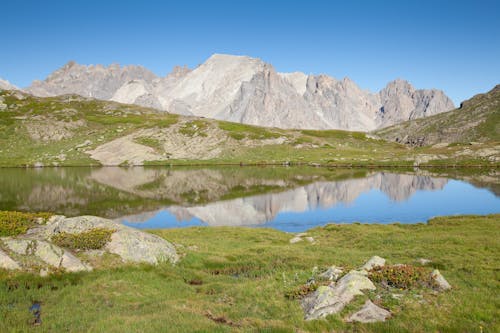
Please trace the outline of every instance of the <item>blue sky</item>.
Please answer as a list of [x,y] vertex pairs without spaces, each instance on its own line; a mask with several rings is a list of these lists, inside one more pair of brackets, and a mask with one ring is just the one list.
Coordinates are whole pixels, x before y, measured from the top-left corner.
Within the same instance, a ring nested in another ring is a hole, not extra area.
[[500,82],[500,1],[447,1],[443,0],[395,1],[312,1],[271,0],[171,1],[85,1],[77,0],[65,1],[3,1],[0,14],[0,28],[2,32],[2,49],[0,53],[0,76],[24,88],[34,79],[42,79],[71,59],[84,64],[141,64],[160,75],[166,75],[174,65],[196,66],[214,53],[242,54],[260,58],[274,65],[278,71],[301,71],[314,74],[324,73],[339,78],[348,76],[365,89],[378,92],[388,81],[398,78],[407,79],[418,88],[441,88],[457,103],[477,93],[485,92]]

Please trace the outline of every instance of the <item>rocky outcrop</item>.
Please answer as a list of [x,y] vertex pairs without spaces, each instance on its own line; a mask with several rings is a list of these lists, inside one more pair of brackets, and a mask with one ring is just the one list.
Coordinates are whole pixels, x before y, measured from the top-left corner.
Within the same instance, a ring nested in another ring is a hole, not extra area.
[[4,242],[9,250],[23,257],[28,257],[24,259],[33,262],[33,258],[38,258],[45,264],[58,269],[63,269],[69,272],[87,271],[93,269],[88,265],[84,264],[81,260],[68,251],[57,246],[47,241],[27,238],[16,239],[13,238],[9,239],[1,239]]
[[157,236],[124,226],[107,219],[91,216],[84,216],[69,218],[62,216],[52,216],[48,222],[28,230],[26,234],[15,237],[6,237],[0,238],[0,268],[11,270],[19,269],[32,272],[39,269],[42,276],[55,269],[61,269],[68,272],[75,272],[92,270],[92,266],[81,259],[82,250],[62,248],[54,243],[54,237],[62,233],[76,235],[98,229],[110,230],[112,233],[109,240],[100,251],[85,251],[86,256],[101,256],[103,251],[117,256],[124,262],[157,264],[161,262],[177,262],[179,258],[173,245],[164,239]]
[[146,106],[180,114],[200,116],[263,126],[286,128],[334,129],[369,131],[404,121],[428,116],[453,109],[453,102],[440,90],[417,90],[405,80],[395,80],[378,93],[364,91],[348,78],[337,80],[326,75],[307,75],[299,72],[289,73],[279,73],[270,65],[254,57],[214,54],[205,62],[193,70],[177,67],[166,77],[158,77],[143,67],[113,65],[106,67],[99,65],[85,66],[70,62],[52,74],[44,81],[36,81],[26,91],[41,97],[73,93],[88,97]]
[[160,237],[131,228],[104,218],[89,216],[81,216],[72,218],[56,217],[43,226],[34,231],[33,233],[49,239],[53,236],[61,232],[77,234],[97,228],[101,228],[115,230],[111,237],[111,239],[106,245],[104,249],[121,257],[124,261],[133,262],[143,262],[153,264],[165,261],[178,262],[178,256],[173,245]]
[[363,295],[362,290],[375,290],[376,288],[374,284],[370,281],[364,272],[358,271],[351,271],[340,279],[337,284],[331,284],[327,286],[321,286],[312,294],[304,299],[302,303],[305,314],[305,319],[308,320],[317,319],[332,314],[338,313],[358,295]]

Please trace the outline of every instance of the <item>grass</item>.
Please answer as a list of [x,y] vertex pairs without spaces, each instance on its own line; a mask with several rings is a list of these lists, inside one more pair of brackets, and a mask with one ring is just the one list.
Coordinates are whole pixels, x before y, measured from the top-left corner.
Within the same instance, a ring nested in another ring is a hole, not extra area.
[[[445,217],[432,219],[428,224],[404,225],[368,225],[364,224],[334,225],[313,229],[307,232],[317,240],[315,244],[305,243],[289,244],[290,235],[277,230],[221,227],[159,230],[154,233],[175,243],[183,257],[177,265],[141,266],[137,265],[97,270],[78,274],[61,273],[45,278],[19,273],[0,271],[0,332],[32,330],[28,323],[32,316],[28,310],[34,300],[42,303],[42,325],[36,329],[41,332],[67,331],[108,332],[138,331],[145,332],[342,332],[481,332],[498,331],[500,285],[498,279],[500,256],[499,229],[500,215]],[[389,290],[377,283],[377,291],[358,298],[340,314],[315,321],[304,321],[298,299],[287,296],[291,290],[298,290],[310,277],[331,265],[343,266],[347,270],[360,266],[373,255],[383,256],[391,264],[402,263],[416,265],[416,258],[431,258],[430,268],[438,268],[454,289],[441,293],[419,290]],[[347,324],[341,319],[361,305],[368,296],[393,311],[393,317],[385,323],[369,324]],[[403,298],[397,300],[389,296],[393,293],[403,294]]]

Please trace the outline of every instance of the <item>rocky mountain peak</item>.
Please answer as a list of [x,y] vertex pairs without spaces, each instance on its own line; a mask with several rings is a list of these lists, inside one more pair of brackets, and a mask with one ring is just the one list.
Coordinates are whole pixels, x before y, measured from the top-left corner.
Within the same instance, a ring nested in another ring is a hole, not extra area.
[[0,90],[18,90],[20,89],[16,86],[12,84],[8,81],[0,78]]
[[289,128],[336,129],[368,131],[387,126],[403,121],[451,110],[454,106],[441,90],[417,90],[407,81],[400,79],[394,80],[378,93],[373,93],[363,90],[348,77],[338,80],[327,75],[308,75],[299,72],[279,73],[270,65],[257,58],[239,55],[214,54],[193,70],[177,66],[167,76],[160,78],[142,66],[122,66],[114,64],[107,67],[100,65],[80,65],[72,61],[50,75],[45,81],[35,81],[27,91],[38,96],[51,96],[71,93],[94,98],[152,107],[176,113],[236,121],[256,125]]

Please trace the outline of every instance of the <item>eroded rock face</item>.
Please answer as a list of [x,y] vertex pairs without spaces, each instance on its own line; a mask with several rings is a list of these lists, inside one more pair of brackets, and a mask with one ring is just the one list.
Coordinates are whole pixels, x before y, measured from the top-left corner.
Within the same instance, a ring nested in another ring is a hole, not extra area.
[[369,300],[367,300],[361,309],[350,316],[347,320],[349,322],[359,322],[366,323],[383,322],[392,315],[390,312],[384,309],[379,307],[373,303]]
[[326,271],[320,274],[319,277],[332,281],[337,281],[343,272],[343,269],[340,267],[334,266],[334,265],[330,267],[326,270]]
[[339,280],[337,284],[331,284],[328,286],[321,286],[312,294],[304,299],[302,303],[305,313],[305,319],[310,320],[317,319],[328,315],[337,313],[343,310],[345,306],[353,300],[356,295],[363,295],[362,290],[375,290],[376,288],[374,284],[366,277],[364,273],[357,271],[351,271]]

